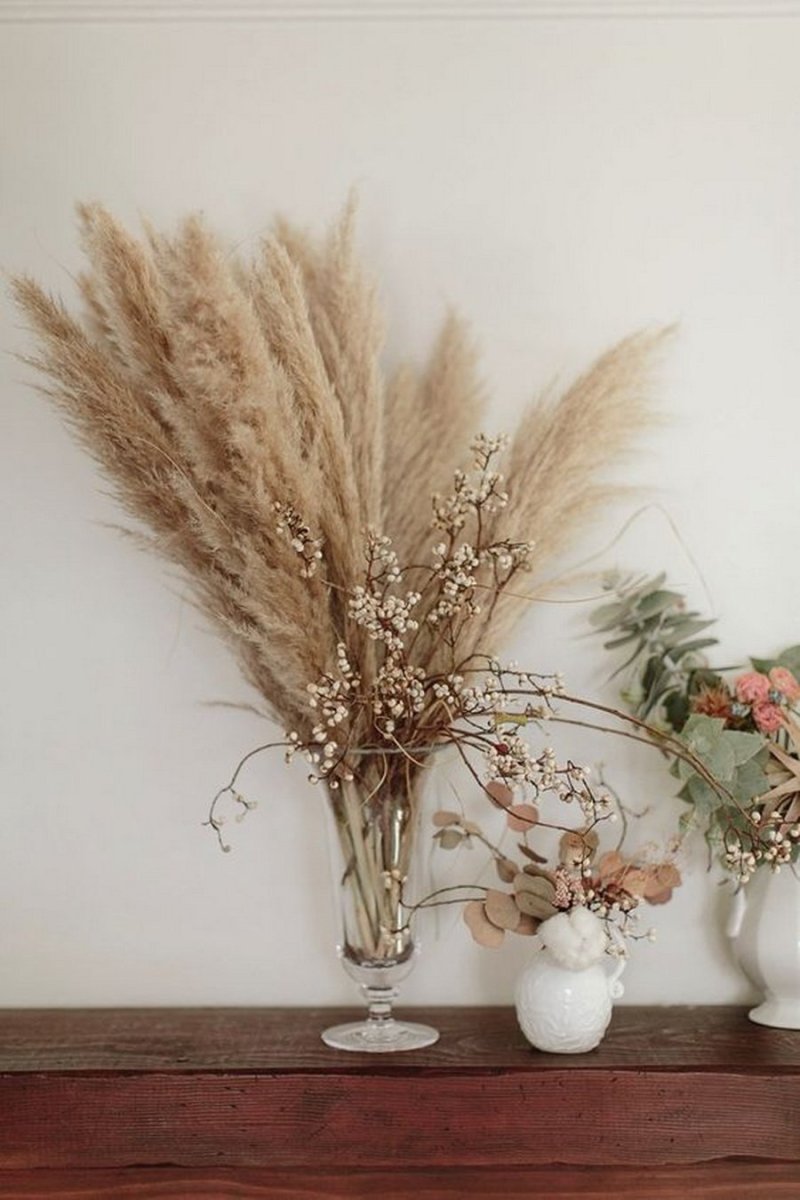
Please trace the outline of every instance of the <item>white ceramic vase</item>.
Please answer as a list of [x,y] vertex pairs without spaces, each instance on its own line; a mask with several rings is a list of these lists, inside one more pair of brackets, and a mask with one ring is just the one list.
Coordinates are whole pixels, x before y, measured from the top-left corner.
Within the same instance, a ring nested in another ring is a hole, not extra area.
[[601,1041],[610,1022],[614,1000],[622,996],[624,989],[619,980],[626,964],[626,959],[606,956],[602,960],[576,970],[560,964],[545,946],[536,952],[532,961],[519,978],[516,991],[516,1008],[519,1024],[528,1041],[539,1050],[554,1053],[581,1053],[593,1050]]
[[727,933],[732,940],[735,954],[743,971],[764,996],[763,1002],[749,1012],[749,1018],[756,1023],[779,1028],[800,1029],[800,882],[791,867],[785,865],[777,873],[764,866],[734,896]]

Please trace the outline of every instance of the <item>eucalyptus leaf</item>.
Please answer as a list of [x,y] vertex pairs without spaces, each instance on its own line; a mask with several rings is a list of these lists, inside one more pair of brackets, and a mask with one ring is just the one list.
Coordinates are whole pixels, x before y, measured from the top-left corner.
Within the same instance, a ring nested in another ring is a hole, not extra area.
[[434,837],[438,842],[441,848],[445,850],[449,850],[457,848],[464,839],[464,835],[458,830],[449,828],[440,830]]
[[783,650],[776,658],[750,658],[751,664],[756,671],[766,674],[775,667],[783,667],[789,669],[794,674],[800,676],[800,645],[795,645]]
[[662,571],[645,583],[644,587],[650,592],[660,590],[666,581],[667,577],[666,572]]
[[691,744],[693,748],[700,752],[700,748],[706,745],[715,745],[724,731],[725,725],[724,719],[695,713],[688,719],[683,739]]
[[679,819],[679,828],[682,834],[686,834],[696,828],[698,823],[697,814],[691,809],[682,813]]
[[777,664],[788,669],[797,676],[800,676],[800,645],[796,645],[786,649],[779,654]]
[[693,612],[676,618],[670,622],[670,634],[681,640],[703,631],[716,623],[714,619],[701,618]]
[[721,799],[716,791],[702,778],[698,775],[694,775],[688,782],[688,795],[691,802],[697,811],[705,817],[709,816],[713,810],[720,805]]
[[760,734],[726,730],[724,736],[726,744],[730,746],[733,752],[735,765],[740,766],[747,762],[765,748],[764,739]]
[[688,699],[681,691],[675,690],[669,694],[664,702],[664,710],[670,725],[674,730],[679,731],[683,728],[690,714],[690,709]]
[[612,680],[626,670],[636,659],[640,655],[646,644],[645,640],[640,638],[633,652],[613,673],[610,678]]
[[604,649],[609,650],[613,650],[637,640],[638,639],[642,648],[645,644],[641,639],[638,631],[633,631],[620,637],[611,640],[603,644]]
[[618,601],[600,606],[591,613],[589,619],[591,624],[597,629],[601,631],[613,629],[626,612],[626,606]]
[[676,758],[673,763],[670,769],[672,774],[684,783],[698,773],[690,762],[683,758]]
[[445,827],[459,822],[461,818],[461,814],[457,812],[449,810],[439,810],[432,815],[432,823],[437,827]]
[[547,857],[538,853],[523,842],[518,843],[518,850],[531,862],[538,864],[543,864],[548,861]]
[[735,754],[732,746],[728,744],[724,731],[725,720],[694,713],[687,722],[680,737],[698,757],[716,778],[724,782],[732,779],[736,764]]
[[555,896],[555,886],[551,878],[537,873],[535,876],[522,872],[514,879],[514,889],[517,894],[524,892],[535,895],[548,901],[552,901]]
[[502,882],[507,883],[513,882],[519,870],[518,865],[506,857],[499,857],[495,859],[495,866],[498,876]]
[[521,913],[540,920],[544,920],[555,914],[558,910],[550,901],[536,893],[525,891],[515,893],[515,902]]
[[745,804],[757,796],[762,795],[769,789],[769,781],[764,769],[768,760],[768,751],[764,751],[746,761],[737,770],[731,788],[736,798],[740,803]]
[[648,695],[652,691],[653,685],[657,682],[659,677],[663,672],[660,656],[656,655],[652,655],[647,661],[642,676],[642,685]]
[[676,646],[670,648],[665,651],[665,657],[669,657],[672,663],[677,664],[688,654],[692,653],[696,653],[718,643],[716,638],[701,638],[687,642],[683,642]]
[[489,920],[486,914],[484,905],[481,901],[475,900],[467,902],[463,911],[463,920],[468,927],[474,939],[478,944],[487,948],[496,948],[503,944],[505,936],[504,931]]
[[487,892],[485,903],[485,913],[490,922],[501,929],[512,931],[516,929],[520,922],[521,912],[513,896],[507,893],[490,887]]
[[644,617],[651,617],[662,613],[676,604],[681,605],[684,598],[678,593],[667,590],[656,590],[643,597],[637,606],[638,614]]
[[723,683],[723,679],[719,674],[706,668],[700,668],[692,671],[689,677],[687,688],[689,694],[693,695],[703,687],[710,688],[720,687]]

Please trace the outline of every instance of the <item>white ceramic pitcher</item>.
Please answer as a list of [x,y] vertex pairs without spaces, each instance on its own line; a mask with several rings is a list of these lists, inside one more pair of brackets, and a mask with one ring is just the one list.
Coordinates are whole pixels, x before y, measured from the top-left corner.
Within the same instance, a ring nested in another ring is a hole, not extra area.
[[555,1053],[580,1053],[592,1050],[600,1043],[610,1022],[614,1001],[622,996],[624,989],[619,979],[627,963],[623,956],[611,956],[604,952],[587,966],[569,966],[558,960],[547,946],[541,944],[532,961],[519,978],[516,990],[516,1008],[519,1024],[528,1041],[539,1050]]
[[791,866],[784,866],[777,873],[763,866],[734,895],[727,932],[733,943],[734,952],[743,971],[764,996],[764,1001],[749,1012],[750,1019],[756,1023],[779,1028],[800,1029],[800,881]]

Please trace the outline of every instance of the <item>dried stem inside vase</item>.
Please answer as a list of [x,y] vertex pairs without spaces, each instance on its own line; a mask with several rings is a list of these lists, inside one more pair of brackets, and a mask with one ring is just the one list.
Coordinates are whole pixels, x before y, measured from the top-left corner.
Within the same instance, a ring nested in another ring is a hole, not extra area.
[[339,781],[339,787],[329,790],[329,807],[334,829],[333,842],[335,882],[342,923],[341,960],[349,976],[360,984],[369,1008],[367,1020],[329,1028],[322,1035],[327,1044],[338,1049],[376,1051],[407,1050],[428,1046],[437,1040],[438,1032],[428,1026],[396,1021],[392,1012],[399,982],[406,977],[413,965],[418,946],[412,934],[410,919],[412,912],[407,889],[412,869],[424,766],[401,754],[362,751],[352,779]]
[[342,953],[346,965],[382,967],[401,963],[413,954],[406,890],[415,842],[421,768],[407,761],[394,762],[382,754],[376,754],[363,762],[357,778],[343,783],[329,796],[340,856],[337,884],[342,905],[343,931]]

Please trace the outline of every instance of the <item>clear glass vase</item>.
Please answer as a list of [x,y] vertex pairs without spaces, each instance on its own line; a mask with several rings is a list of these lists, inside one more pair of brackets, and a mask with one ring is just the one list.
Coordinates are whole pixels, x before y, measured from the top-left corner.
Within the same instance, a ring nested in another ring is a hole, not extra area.
[[328,792],[329,823],[335,890],[340,925],[339,956],[347,974],[361,987],[368,1009],[365,1020],[330,1027],[321,1034],[324,1042],[335,1049],[356,1051],[385,1052],[419,1049],[438,1040],[438,1031],[427,1025],[396,1020],[392,1013],[400,982],[411,972],[420,949],[413,932],[410,905],[413,897],[415,848],[423,769],[396,755],[377,752],[360,758],[357,777]]

